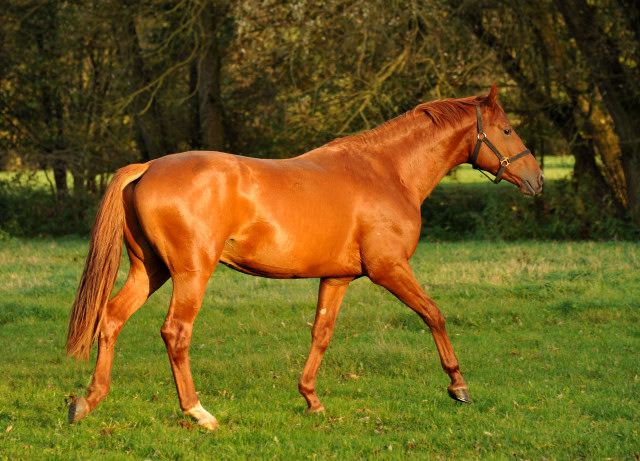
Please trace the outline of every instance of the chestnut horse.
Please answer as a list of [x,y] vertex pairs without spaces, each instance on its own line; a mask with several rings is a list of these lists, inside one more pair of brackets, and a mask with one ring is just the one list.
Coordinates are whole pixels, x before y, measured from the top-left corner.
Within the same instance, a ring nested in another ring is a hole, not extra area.
[[[94,340],[99,343],[96,367],[87,395],[73,400],[69,410],[70,423],[86,417],[109,392],[115,342],[126,321],[170,276],[174,282],[168,314],[161,329],[183,412],[211,430],[219,423],[200,403],[193,384],[188,353],[194,320],[201,306],[207,283],[219,261],[246,274],[275,278],[320,278],[320,283],[311,349],[298,385],[311,413],[324,409],[315,392],[316,373],[333,332],[340,305],[350,282],[363,275],[391,292],[424,320],[433,335],[444,371],[450,378],[449,395],[459,401],[470,402],[468,390],[446,331],[442,313],[417,282],[408,262],[417,247],[421,226],[420,205],[439,182],[455,166],[468,162],[516,185],[523,194],[534,195],[541,190],[544,177],[536,161],[514,131],[498,102],[495,83],[487,95],[428,102],[364,134],[340,138],[298,157],[281,160],[254,159],[217,152],[190,152],[166,156],[143,164],[132,164],[117,171],[97,212],[88,255],[69,322],[67,354],[87,360]],[[129,276],[120,291],[110,300],[121,258],[123,237],[130,260]]]

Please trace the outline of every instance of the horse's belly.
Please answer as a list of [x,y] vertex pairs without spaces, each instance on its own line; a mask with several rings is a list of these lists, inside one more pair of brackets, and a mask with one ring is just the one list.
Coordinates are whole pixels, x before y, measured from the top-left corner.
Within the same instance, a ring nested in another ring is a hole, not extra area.
[[220,260],[228,266],[245,273],[274,278],[304,278],[357,276],[361,268],[359,251],[355,244],[331,235],[314,232],[291,233],[266,223],[256,223],[244,232],[232,235],[225,243]]

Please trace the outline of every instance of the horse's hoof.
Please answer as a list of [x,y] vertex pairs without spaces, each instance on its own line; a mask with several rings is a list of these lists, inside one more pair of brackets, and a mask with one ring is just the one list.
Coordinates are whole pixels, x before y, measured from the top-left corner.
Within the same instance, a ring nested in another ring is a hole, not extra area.
[[465,403],[472,403],[469,393],[467,388],[459,388],[457,389],[448,389],[448,393],[451,398],[458,401]]
[[79,398],[73,399],[69,408],[68,417],[69,424],[74,423],[86,417],[89,413],[89,407],[87,401],[83,396]]
[[216,430],[218,428],[219,424],[216,418],[214,416],[213,419],[204,420],[198,421],[198,424],[212,431]]
[[306,414],[310,414],[321,413],[325,412],[325,409],[323,405],[320,405],[314,408],[310,407],[309,407],[305,410]]
[[219,425],[217,419],[206,410],[202,406],[199,401],[194,407],[188,410],[183,410],[183,413],[188,416],[190,416],[197,420],[198,424],[212,431],[216,429]]

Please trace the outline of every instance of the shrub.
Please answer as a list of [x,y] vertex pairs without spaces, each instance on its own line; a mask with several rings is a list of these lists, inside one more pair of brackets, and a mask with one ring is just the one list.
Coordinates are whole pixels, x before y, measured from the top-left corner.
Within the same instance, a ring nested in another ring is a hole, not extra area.
[[95,213],[96,205],[93,200],[88,194],[80,193],[75,193],[63,200],[58,199],[48,189],[14,181],[0,180],[0,234],[18,237],[31,237],[43,235],[55,236],[73,234],[87,234],[91,227]]
[[445,184],[436,188],[423,204],[422,210],[423,218],[422,238],[429,240],[454,241],[464,239],[515,240],[521,239],[564,240],[582,240],[586,239],[607,240],[615,239],[634,240],[640,236],[640,230],[634,225],[629,217],[621,214],[610,197],[594,198],[588,187],[578,188],[569,180],[555,180],[546,185],[542,194],[532,198],[523,197],[510,185],[493,187],[489,184]]
[[[543,240],[582,240],[586,239],[609,240],[613,239],[636,240],[640,235],[640,231],[628,217],[621,215],[608,197],[593,198],[588,188],[576,189],[570,180],[555,180],[547,184],[543,193],[535,198],[525,198],[511,185],[494,186],[489,183],[457,184],[443,184],[436,188],[422,205],[423,221],[422,238],[431,241],[454,241],[471,239],[498,240],[538,239]],[[32,237],[42,235],[88,234],[93,223],[97,202],[90,194],[74,192],[65,200],[58,200],[48,189],[15,181],[0,180],[0,239],[8,237]]]

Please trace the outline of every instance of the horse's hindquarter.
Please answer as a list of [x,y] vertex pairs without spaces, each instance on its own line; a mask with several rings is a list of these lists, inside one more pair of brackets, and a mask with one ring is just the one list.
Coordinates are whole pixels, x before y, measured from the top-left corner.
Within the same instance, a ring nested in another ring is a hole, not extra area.
[[218,260],[241,271],[269,277],[334,277],[357,276],[361,273],[360,246],[363,191],[362,186],[347,170],[328,159],[320,163],[303,157],[284,161],[262,160],[217,153],[188,153],[157,159],[137,185],[135,192],[135,207],[143,228],[152,245],[171,269],[177,263],[192,271],[208,261],[214,265]]

